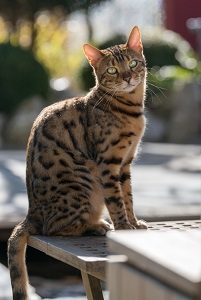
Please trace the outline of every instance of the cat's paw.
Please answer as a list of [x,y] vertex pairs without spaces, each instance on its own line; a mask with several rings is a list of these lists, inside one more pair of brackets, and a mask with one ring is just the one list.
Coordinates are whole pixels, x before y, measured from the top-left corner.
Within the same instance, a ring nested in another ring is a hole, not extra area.
[[148,227],[147,223],[143,220],[137,220],[137,223],[136,221],[134,225],[136,229],[148,229]]
[[86,235],[101,236],[105,236],[108,231],[113,230],[113,229],[112,225],[107,222],[103,220],[100,220],[102,221],[98,224],[90,225],[89,227],[84,234]]
[[103,225],[106,229],[107,231],[114,230],[114,228],[113,224],[110,223],[103,219],[102,218],[99,224]]
[[123,222],[125,223],[120,223],[115,225],[115,230],[123,230],[136,229],[134,225],[130,224],[131,223]]

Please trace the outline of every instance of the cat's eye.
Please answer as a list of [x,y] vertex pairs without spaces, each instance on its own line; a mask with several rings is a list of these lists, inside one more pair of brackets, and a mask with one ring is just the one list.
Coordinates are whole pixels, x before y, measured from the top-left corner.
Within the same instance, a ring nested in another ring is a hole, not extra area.
[[129,64],[130,68],[135,68],[137,65],[137,61],[135,60],[131,60]]
[[113,67],[109,67],[107,70],[108,73],[112,75],[117,73],[117,68]]

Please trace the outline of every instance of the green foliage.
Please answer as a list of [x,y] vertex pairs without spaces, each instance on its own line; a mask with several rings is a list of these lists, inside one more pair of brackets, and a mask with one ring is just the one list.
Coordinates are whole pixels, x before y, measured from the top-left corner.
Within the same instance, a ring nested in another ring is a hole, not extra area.
[[[184,83],[188,81],[190,81],[195,77],[197,77],[198,73],[193,70],[186,69],[180,66],[164,66],[159,69],[152,69],[152,70],[148,75],[148,86],[150,85],[151,92],[155,93],[153,94],[161,93],[160,87],[163,91],[164,89],[164,94],[168,91],[172,90],[172,87],[173,89],[175,83],[179,81]],[[148,93],[149,95],[149,90]]]
[[6,0],[0,0],[0,43],[11,42],[9,43],[15,46],[20,46],[32,50],[39,62],[43,64],[51,75],[52,77],[71,76],[72,74],[71,69],[75,73],[74,69],[77,69],[81,62],[81,55],[79,56],[77,51],[69,53],[68,34],[66,23],[66,17],[75,11],[81,10],[85,15],[89,37],[93,35],[93,30],[90,19],[90,13],[94,7],[108,0],[22,0],[12,0],[11,2]]
[[[168,118],[171,107],[170,99],[169,95],[173,90],[177,83],[184,84],[188,81],[192,80],[199,72],[199,68],[198,59],[187,41],[177,34],[171,31],[163,30],[157,30],[155,31],[147,32],[144,37],[144,53],[146,58],[148,71],[147,82],[148,82],[147,97],[148,100],[155,98],[156,101],[147,101],[147,106],[155,110],[155,113]],[[159,105],[162,100],[164,100],[163,105]]]
[[22,0],[14,0],[10,1],[4,0],[0,0],[0,13],[4,18],[12,23],[13,27],[16,27],[19,20],[28,20],[33,22],[35,15],[39,12],[43,10],[54,11],[59,10],[65,15],[69,14],[77,10],[83,10],[81,9],[87,10],[96,5],[97,5],[106,0]]
[[81,66],[80,71],[78,73],[78,78],[80,85],[81,89],[85,91],[89,91],[95,84],[95,79],[92,68],[89,64],[88,62],[84,62]]
[[177,47],[176,47],[172,45],[168,45],[168,43],[164,44],[160,43],[152,43],[152,44],[144,42],[144,54],[146,58],[147,66],[149,68],[151,68],[155,66],[160,67],[164,66],[165,65],[178,65],[180,64],[175,55],[176,54],[178,50]]
[[67,58],[68,56],[68,32],[65,24],[58,17],[53,14],[46,13],[39,15],[35,23],[35,27],[37,32],[37,35],[35,39],[35,43],[34,52],[37,58],[47,69],[51,75],[51,77],[58,77],[66,75],[68,68]]
[[49,85],[49,81],[47,73],[40,63],[36,60],[31,52],[18,47],[11,46],[8,42],[5,44],[0,44],[0,99],[0,110],[4,113],[9,114],[13,113],[19,104],[25,99],[34,95],[40,95],[44,98],[46,98],[48,93]]

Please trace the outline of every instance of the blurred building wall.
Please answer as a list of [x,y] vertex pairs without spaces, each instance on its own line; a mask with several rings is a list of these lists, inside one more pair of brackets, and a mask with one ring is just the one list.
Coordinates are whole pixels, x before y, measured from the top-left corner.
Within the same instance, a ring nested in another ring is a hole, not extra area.
[[191,0],[193,1],[185,0],[163,0],[163,4],[165,12],[165,20],[164,20],[166,28],[176,32],[178,33],[188,41],[194,49],[198,51],[198,44],[196,40],[196,36],[195,32],[191,32],[187,27],[186,25],[186,21],[190,18],[194,18],[201,17],[201,0]]

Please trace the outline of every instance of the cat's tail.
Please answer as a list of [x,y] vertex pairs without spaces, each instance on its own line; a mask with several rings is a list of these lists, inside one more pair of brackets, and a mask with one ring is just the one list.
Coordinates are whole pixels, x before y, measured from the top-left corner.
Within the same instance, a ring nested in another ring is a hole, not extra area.
[[17,225],[14,229],[8,241],[8,264],[10,272],[11,282],[13,293],[13,300],[27,300],[28,298],[27,292],[28,286],[28,277],[25,260],[25,256],[27,244],[27,240],[29,236],[32,232],[32,226],[25,220]]

